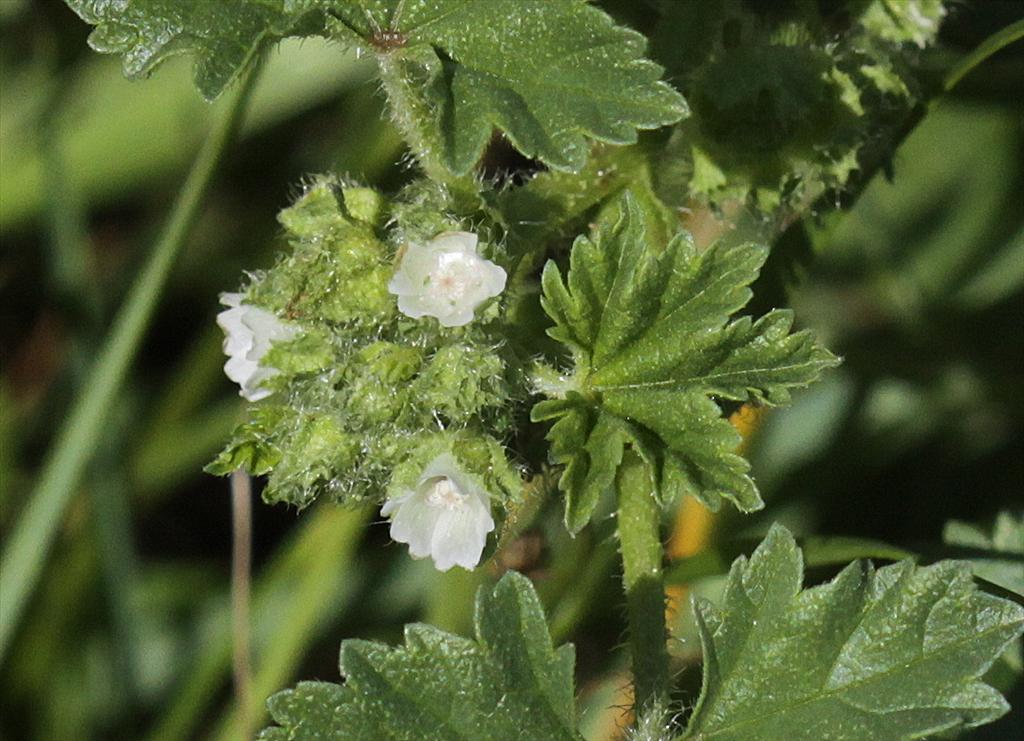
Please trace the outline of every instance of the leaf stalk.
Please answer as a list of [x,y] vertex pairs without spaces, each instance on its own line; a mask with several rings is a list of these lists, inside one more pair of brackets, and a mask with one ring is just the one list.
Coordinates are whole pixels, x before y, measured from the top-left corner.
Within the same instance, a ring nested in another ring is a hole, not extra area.
[[639,717],[652,706],[665,704],[669,679],[663,574],[662,570],[663,548],[660,536],[660,507],[655,497],[650,468],[635,450],[626,450],[616,477],[618,504],[618,529],[623,565],[624,586],[627,600],[629,643],[631,649],[634,684],[635,717]]

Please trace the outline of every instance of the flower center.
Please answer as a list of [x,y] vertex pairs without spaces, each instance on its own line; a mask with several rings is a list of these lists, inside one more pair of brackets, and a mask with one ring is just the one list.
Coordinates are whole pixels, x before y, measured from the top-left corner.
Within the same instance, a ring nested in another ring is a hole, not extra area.
[[455,253],[440,255],[438,267],[429,274],[429,282],[447,301],[454,304],[461,301],[474,282],[475,275],[474,268],[474,260],[467,256]]
[[456,274],[456,271],[450,269],[444,270],[439,270],[434,276],[434,283],[452,299],[456,299],[460,296],[464,289],[464,282],[461,276]]
[[462,494],[452,480],[446,477],[442,477],[432,484],[426,498],[428,504],[434,507],[441,507],[449,511],[461,508],[466,500],[466,496]]

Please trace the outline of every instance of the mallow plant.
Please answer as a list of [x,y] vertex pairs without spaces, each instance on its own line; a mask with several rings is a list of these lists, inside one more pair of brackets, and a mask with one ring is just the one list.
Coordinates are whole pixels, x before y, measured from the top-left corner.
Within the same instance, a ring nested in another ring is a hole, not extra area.
[[[630,669],[632,739],[908,739],[950,735],[1000,718],[1009,706],[985,675],[1024,629],[1019,587],[994,588],[972,561],[851,563],[828,582],[806,585],[802,547],[787,528],[775,524],[749,556],[736,558],[719,599],[691,602],[704,660],[700,695],[680,696],[668,649],[663,520],[686,498],[746,514],[765,507],[729,416],[739,409],[782,406],[841,362],[774,296],[753,291],[780,234],[800,219],[851,201],[942,87],[922,61],[948,10],[941,0],[761,3],[744,0],[695,0],[594,3],[570,0],[66,0],[94,28],[89,43],[98,51],[122,55],[126,75],[143,78],[171,54],[190,54],[199,92],[210,100],[229,90],[239,111],[267,49],[285,37],[323,36],[374,58],[382,94],[410,152],[410,178],[397,192],[382,192],[345,173],[311,174],[295,200],[278,214],[285,245],[271,268],[249,272],[220,296],[226,372],[249,404],[247,416],[208,471],[265,476],[265,503],[303,510],[311,505],[377,507],[394,540],[441,571],[488,569],[548,500],[558,499],[569,535],[609,522],[619,550]],[[354,639],[342,643],[338,681],[307,681],[272,696],[266,739],[578,739],[573,646],[554,646],[532,581],[511,570],[478,591],[471,638],[410,624],[400,646]],[[717,218],[717,237],[691,234],[695,209]],[[520,153],[514,165],[495,171],[488,154],[504,147]]]

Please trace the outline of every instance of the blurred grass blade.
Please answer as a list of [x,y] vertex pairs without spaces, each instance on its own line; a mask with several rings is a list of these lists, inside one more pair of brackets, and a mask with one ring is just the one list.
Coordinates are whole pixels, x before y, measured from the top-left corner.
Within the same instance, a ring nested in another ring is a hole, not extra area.
[[[145,84],[124,80],[119,60],[95,54],[62,73],[63,95],[71,112],[50,122],[63,145],[67,163],[85,207],[110,206],[149,191],[187,168],[194,148],[199,146],[225,100],[210,106],[202,101],[191,80],[191,64],[184,58],[169,60]],[[241,136],[257,135],[364,85],[369,80],[372,62],[323,39],[288,39],[268,52],[261,74],[261,83],[249,102]],[[0,111],[0,225],[0,233],[31,229],[41,214],[46,184],[45,141],[34,122],[56,82],[49,75],[25,73],[4,78],[4,99]],[[370,134],[377,127],[376,118],[362,140],[373,139],[372,147],[380,145]]]
[[139,584],[139,571],[132,534],[128,480],[112,443],[123,443],[123,435],[119,434],[112,439],[104,436],[107,450],[102,451],[88,478],[87,491],[90,501],[92,520],[99,553],[100,567],[114,638],[114,652],[118,675],[111,680],[133,700],[139,697],[140,638],[141,614],[134,596]]
[[43,150],[44,180],[44,213],[47,235],[46,244],[52,288],[80,338],[86,332],[96,332],[101,318],[102,299],[97,281],[91,279],[89,241],[84,204],[80,193],[69,173],[64,147],[57,124],[67,106],[65,88],[61,87],[54,95],[40,121],[43,139],[49,143]]
[[[93,273],[86,210],[75,180],[71,179],[58,124],[68,107],[66,86],[60,85],[39,123],[47,146],[42,150],[45,165],[44,220],[48,236],[46,240],[51,288],[64,320],[72,331],[69,366],[74,389],[80,390],[101,338],[103,305],[99,284]],[[108,411],[98,451],[85,479],[107,604],[114,635],[113,648],[116,664],[112,684],[133,701],[139,697],[138,668],[141,664],[138,656],[140,615],[133,598],[138,572],[132,537],[128,482],[125,475],[122,451],[130,405],[119,400]]]
[[990,57],[1006,47],[1024,37],[1024,18],[1013,23],[988,37],[950,71],[945,78],[943,87],[947,92],[953,89],[965,76]]
[[45,461],[39,481],[5,546],[0,568],[0,651],[1,662],[54,539],[66,508],[100,440],[106,414],[121,387],[125,374],[152,316],[171,269],[198,215],[200,206],[222,155],[237,129],[257,76],[255,66],[241,83],[223,116],[215,125],[198,156],[176,201],[166,226],[119,312],[99,354]]

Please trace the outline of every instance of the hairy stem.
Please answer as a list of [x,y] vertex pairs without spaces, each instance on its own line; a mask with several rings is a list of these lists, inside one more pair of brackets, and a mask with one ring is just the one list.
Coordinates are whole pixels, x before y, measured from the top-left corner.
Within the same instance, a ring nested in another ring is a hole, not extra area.
[[662,570],[663,549],[659,533],[660,508],[654,496],[650,469],[635,451],[629,450],[625,454],[616,479],[618,499],[618,529],[623,563],[624,585],[627,600],[629,640],[632,654],[636,716],[660,703],[666,697],[668,682],[668,663],[664,589]]
[[381,83],[386,93],[393,121],[426,175],[432,180],[447,187],[453,195],[470,203],[476,202],[478,189],[471,175],[456,175],[445,163],[442,155],[444,144],[434,119],[434,113],[423,96],[415,91],[415,87],[421,87],[427,83],[411,79],[409,72],[411,62],[407,62],[388,52],[382,52],[377,55],[378,66]]
[[40,477],[11,536],[7,541],[0,567],[0,661],[5,654],[62,521],[65,510],[78,488],[83,471],[94,455],[101,438],[108,411],[121,388],[128,369],[156,307],[175,260],[199,214],[202,201],[224,152],[236,132],[256,78],[254,65],[245,76],[223,116],[215,125],[197,158],[179,195],[159,239],[121,307],[98,355],[46,458]]
[[445,183],[452,179],[453,175],[440,159],[441,142],[434,127],[429,124],[430,113],[426,108],[424,101],[411,92],[412,82],[405,73],[402,61],[385,52],[377,55],[380,79],[387,96],[393,120],[427,176],[436,182]]

